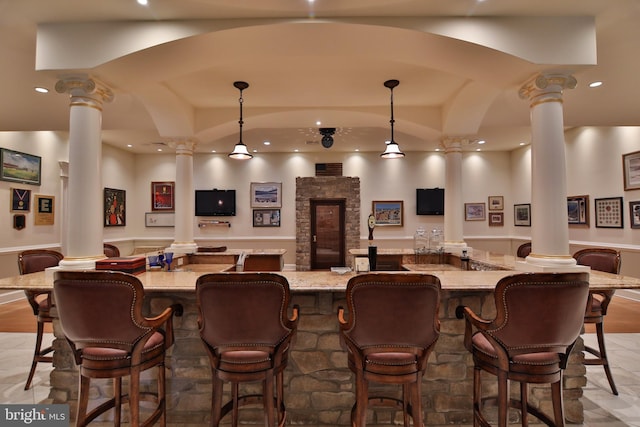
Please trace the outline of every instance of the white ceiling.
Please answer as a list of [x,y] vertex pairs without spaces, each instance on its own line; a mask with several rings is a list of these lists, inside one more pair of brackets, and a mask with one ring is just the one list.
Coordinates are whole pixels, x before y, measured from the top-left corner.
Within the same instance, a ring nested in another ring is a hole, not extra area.
[[[146,8],[131,0],[88,1],[74,0],[0,0],[0,94],[0,131],[67,131],[69,126],[68,96],[54,92],[54,85],[61,75],[76,68],[36,71],[36,38],[39,24],[61,24],[76,28],[78,23],[90,22],[88,36],[64,46],[70,55],[89,62],[89,57],[108,57],[98,23],[134,22],[157,24],[168,21],[175,24],[227,27],[224,31],[210,31],[126,54],[81,70],[105,82],[115,93],[115,101],[105,104],[103,114],[103,142],[139,153],[151,153],[173,138],[192,138],[198,142],[196,152],[229,152],[238,140],[239,94],[232,82],[242,79],[251,85],[244,93],[244,143],[260,152],[324,151],[316,120],[337,129],[332,150],[382,152],[390,133],[390,92],[382,83],[391,78],[401,82],[394,92],[395,140],[404,152],[435,150],[443,136],[467,136],[472,140],[486,140],[482,150],[511,150],[530,140],[528,102],[518,98],[518,88],[535,73],[560,68],[569,69],[579,82],[577,87],[564,93],[565,126],[640,126],[640,86],[635,81],[640,72],[640,3],[636,0],[483,0],[317,0],[311,4],[304,0],[150,0]],[[573,47],[571,39],[553,39],[552,17],[595,17],[597,53],[597,64],[547,64],[447,37],[404,28],[413,21],[433,27],[446,17],[459,18],[462,26],[477,18],[542,18],[534,32],[530,40],[515,40],[513,44]],[[145,42],[120,32],[123,44],[138,45]],[[36,86],[47,86],[51,91],[43,96],[33,91]],[[605,83],[595,90],[587,87],[595,79]],[[475,142],[464,149],[478,149]]]

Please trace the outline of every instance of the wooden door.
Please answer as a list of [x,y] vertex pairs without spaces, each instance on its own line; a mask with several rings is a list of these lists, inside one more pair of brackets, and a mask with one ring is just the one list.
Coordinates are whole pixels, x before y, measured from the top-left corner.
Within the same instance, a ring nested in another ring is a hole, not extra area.
[[346,259],[345,254],[345,200],[316,199],[311,201],[311,270],[329,269],[331,267],[345,266]]

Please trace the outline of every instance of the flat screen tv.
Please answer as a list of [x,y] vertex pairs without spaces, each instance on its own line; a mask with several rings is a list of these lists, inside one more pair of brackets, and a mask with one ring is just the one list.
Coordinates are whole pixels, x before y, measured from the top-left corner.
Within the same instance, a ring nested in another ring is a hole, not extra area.
[[195,216],[235,216],[236,205],[235,200],[235,190],[222,190],[215,189],[211,190],[195,190]]
[[417,189],[417,215],[444,215],[444,188],[428,188],[426,189]]

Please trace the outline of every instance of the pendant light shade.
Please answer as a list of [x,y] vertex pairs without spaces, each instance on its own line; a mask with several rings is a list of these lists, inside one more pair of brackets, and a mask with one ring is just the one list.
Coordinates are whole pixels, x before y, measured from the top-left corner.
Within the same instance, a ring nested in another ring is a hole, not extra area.
[[387,80],[384,84],[384,86],[390,89],[391,94],[390,98],[391,116],[390,120],[391,134],[391,139],[387,143],[385,151],[379,156],[386,159],[401,158],[405,156],[394,139],[394,125],[393,98],[393,89],[400,84],[398,80]]
[[235,146],[233,151],[228,155],[230,158],[242,160],[250,159],[254,156],[249,153],[247,147],[243,142],[242,137],[243,123],[243,99],[242,95],[243,91],[249,87],[248,83],[241,81],[237,81],[233,84],[240,92],[239,104],[240,106],[239,133],[239,142]]

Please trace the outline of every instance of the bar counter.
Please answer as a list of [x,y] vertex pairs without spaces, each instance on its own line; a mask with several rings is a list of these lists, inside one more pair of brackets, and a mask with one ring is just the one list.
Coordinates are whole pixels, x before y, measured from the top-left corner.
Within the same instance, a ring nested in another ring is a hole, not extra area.
[[[292,303],[300,305],[300,324],[285,376],[285,400],[289,425],[309,425],[348,426],[351,407],[354,401],[354,387],[352,375],[347,366],[347,356],[339,341],[337,315],[337,306],[345,305],[344,292],[347,282],[355,273],[338,274],[327,271],[278,272],[288,279],[292,292]],[[441,335],[430,358],[423,386],[423,401],[426,426],[472,425],[472,360],[463,345],[464,321],[455,318],[455,308],[461,304],[470,306],[486,318],[494,317],[493,289],[500,278],[514,273],[515,257],[475,252],[472,266],[480,271],[461,271],[452,264],[405,264],[396,274],[417,271],[435,275],[440,278],[442,286],[440,315]],[[185,309],[183,317],[175,319],[176,340],[167,357],[168,426],[201,426],[207,424],[211,405],[211,387],[209,362],[197,332],[197,312],[195,298],[195,280],[202,274],[233,269],[231,264],[190,264],[179,267],[181,271],[163,272],[145,272],[136,276],[143,282],[147,295],[144,310],[156,315],[161,309],[174,302],[181,303]],[[59,323],[54,320],[55,350],[49,403],[71,403],[71,413],[75,415],[75,403],[77,396],[77,371],[69,348],[61,333]],[[580,338],[565,372],[564,384],[565,414],[570,422],[581,423],[583,419],[582,390],[586,383],[582,352],[583,344]],[[0,289],[52,289],[52,272],[37,273],[0,280]],[[592,271],[589,285],[594,289],[640,288],[640,279]],[[549,413],[550,406],[548,385],[531,389],[531,403]],[[378,408],[372,415],[371,424],[386,423],[401,415]],[[241,418],[250,423],[263,424],[261,408],[241,410]],[[107,382],[96,388],[92,402],[96,404],[109,395],[111,388]]]

